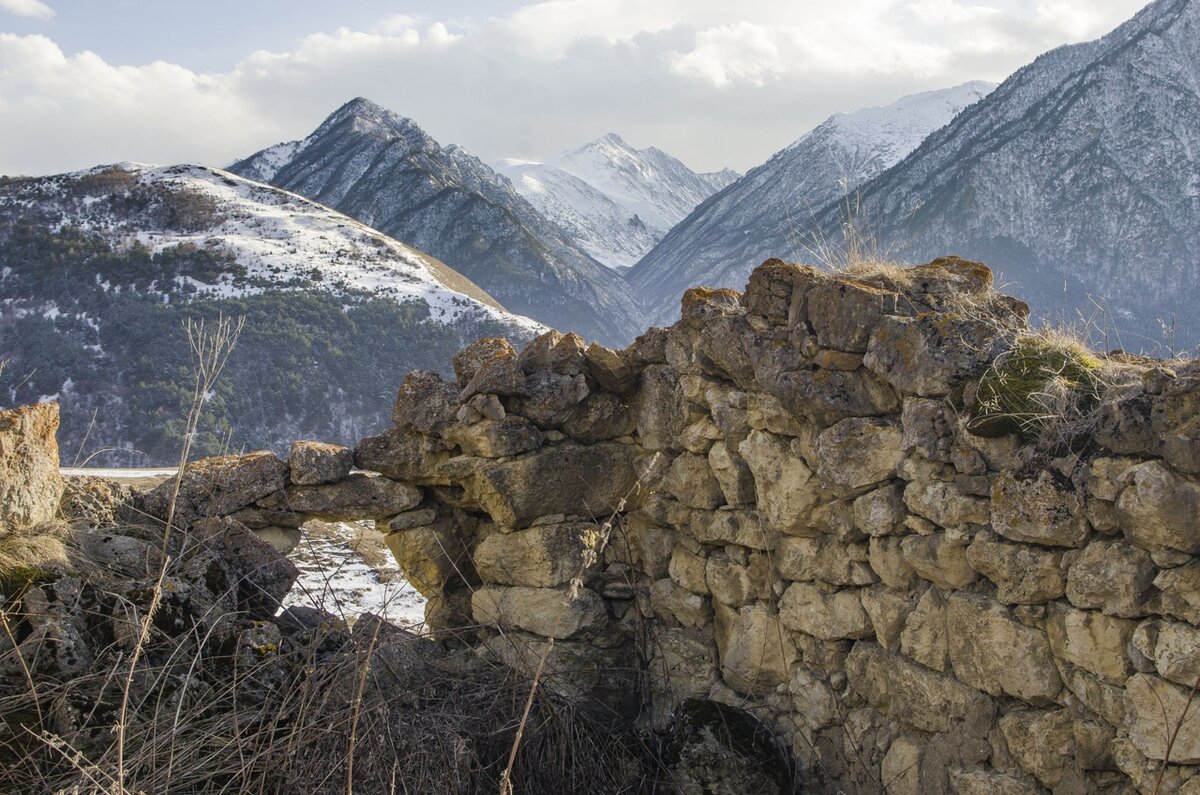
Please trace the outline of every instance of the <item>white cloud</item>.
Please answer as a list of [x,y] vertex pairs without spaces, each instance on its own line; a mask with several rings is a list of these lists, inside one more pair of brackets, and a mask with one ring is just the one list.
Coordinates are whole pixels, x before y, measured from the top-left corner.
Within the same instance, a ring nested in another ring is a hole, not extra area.
[[0,11],[5,11],[20,16],[39,18],[49,18],[54,16],[54,10],[49,6],[39,0],[0,0]]
[[365,30],[339,29],[305,36],[284,52],[253,51],[225,73],[199,73],[176,64],[115,65],[90,52],[64,53],[51,39],[38,35],[0,35],[0,173],[48,173],[121,160],[225,164],[274,142],[304,136],[344,100],[363,95],[414,118],[443,143],[456,142],[485,158],[508,156],[543,157],[613,130],[639,145],[658,145],[700,168],[751,167],[834,112],[888,102],[901,95],[977,79],[1001,79],[1048,47],[1102,33],[1134,13],[1144,0],[843,0],[836,5],[767,0],[733,5],[724,0],[551,0],[529,5],[503,18],[452,22],[405,16],[390,16]]

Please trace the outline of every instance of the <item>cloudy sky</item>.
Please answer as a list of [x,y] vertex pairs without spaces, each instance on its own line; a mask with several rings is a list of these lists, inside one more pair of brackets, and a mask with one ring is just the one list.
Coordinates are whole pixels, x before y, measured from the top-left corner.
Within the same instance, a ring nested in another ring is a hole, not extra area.
[[0,174],[44,174],[123,160],[225,164],[274,142],[302,137],[345,100],[362,95],[415,119],[442,143],[456,142],[484,158],[549,156],[613,130],[637,146],[658,145],[698,169],[750,168],[831,114],[973,79],[1000,80],[1047,48],[1100,36],[1146,5],[1146,0],[636,0],[462,0],[0,0]]

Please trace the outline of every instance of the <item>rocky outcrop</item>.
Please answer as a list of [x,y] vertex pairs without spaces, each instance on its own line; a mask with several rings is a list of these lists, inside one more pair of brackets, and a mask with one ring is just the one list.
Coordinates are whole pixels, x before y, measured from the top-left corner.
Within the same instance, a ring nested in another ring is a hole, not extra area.
[[22,531],[52,519],[57,515],[63,492],[63,482],[59,474],[57,432],[59,421],[59,409],[56,403],[43,403],[0,412],[0,537],[8,533]]
[[312,515],[374,518],[412,583],[428,597],[428,627],[531,675],[541,668],[546,687],[665,727],[695,699],[750,709],[792,752],[816,791],[941,793],[984,792],[1151,792],[1160,766],[1166,792],[1183,792],[1200,771],[1200,722],[1183,719],[1200,654],[1200,487],[1188,448],[1200,386],[1192,367],[1122,360],[1132,385],[1098,403],[1092,425],[1067,428],[1054,440],[970,433],[982,411],[975,388],[995,361],[1029,334],[1020,302],[995,294],[983,266],[946,258],[910,273],[887,271],[858,281],[772,260],[756,270],[744,295],[728,290],[689,290],[679,324],[649,331],[625,351],[610,351],[552,331],[518,352],[496,340],[479,341],[457,358],[455,384],[423,372],[406,379],[393,414],[397,427],[362,441],[353,458],[363,470],[330,482],[301,484],[296,477],[346,456],[313,449],[289,465],[264,454],[196,464],[183,481],[188,516],[253,516],[265,523]]

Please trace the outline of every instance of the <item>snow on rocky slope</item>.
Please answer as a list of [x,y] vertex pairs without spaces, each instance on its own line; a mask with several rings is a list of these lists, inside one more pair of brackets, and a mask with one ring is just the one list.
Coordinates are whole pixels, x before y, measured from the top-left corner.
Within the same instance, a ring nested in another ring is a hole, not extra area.
[[[1157,0],[1102,39],[1052,50],[1015,73],[985,99],[928,138],[906,161],[861,187],[862,214],[881,246],[913,261],[951,252],[987,262],[1032,305],[1035,313],[1093,320],[1115,346],[1152,351],[1159,342],[1181,351],[1200,341],[1200,183],[1200,0]],[[828,208],[815,223],[816,234],[831,234],[843,220],[836,208]]]
[[230,166],[233,171],[280,186],[330,206],[438,258],[486,289],[507,307],[552,326],[610,344],[627,343],[643,329],[643,317],[626,281],[600,264],[516,191],[511,182],[456,145],[442,146],[413,121],[359,97],[340,107],[304,140],[271,147]]
[[771,256],[813,260],[809,249],[815,243],[801,234],[812,216],[831,202],[852,195],[858,186],[900,161],[930,133],[948,123],[959,111],[981,99],[995,86],[977,81],[947,89],[912,95],[888,105],[835,115],[700,205],[626,274],[655,322],[668,322],[678,314],[680,294],[696,284],[742,288],[751,269]]
[[604,264],[619,270],[631,266],[698,204],[739,177],[730,169],[705,174],[694,172],[677,159],[656,148],[636,149],[612,133],[545,163],[516,160],[502,161],[498,171],[511,179],[518,191],[545,215],[560,225],[586,250]]

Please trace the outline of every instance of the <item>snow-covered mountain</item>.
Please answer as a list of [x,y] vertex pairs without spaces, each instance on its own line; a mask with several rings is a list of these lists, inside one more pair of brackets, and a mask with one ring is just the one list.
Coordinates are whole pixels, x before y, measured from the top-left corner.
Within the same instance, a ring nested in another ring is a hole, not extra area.
[[[164,167],[124,164],[51,177],[0,181],[0,362],[0,403],[21,403],[57,396],[63,403],[63,450],[125,449],[102,458],[124,464],[163,462],[175,456],[191,382],[184,319],[244,316],[247,323],[226,375],[210,403],[210,422],[196,452],[280,445],[295,438],[353,440],[384,424],[400,374],[414,368],[449,371],[450,358],[460,345],[484,333],[527,339],[544,328],[532,320],[508,312],[487,292],[434,258],[313,201],[215,169],[191,165]],[[88,432],[94,411],[99,424]]]
[[[1081,313],[1109,333],[1109,343],[1133,349],[1154,347],[1165,324],[1172,348],[1191,347],[1200,337],[1200,152],[1200,0],[1158,0],[1102,39],[1052,50],[1014,74],[983,101],[928,138],[903,164],[861,187],[862,214],[880,245],[914,261],[950,252],[987,262],[1038,312],[1063,312],[1069,320]],[[818,222],[818,234],[831,234],[844,218],[837,208],[827,208]]]
[[304,140],[273,146],[231,166],[232,171],[285,188],[332,207],[444,261],[488,291],[510,309],[554,327],[612,344],[626,342],[642,330],[641,314],[628,286],[619,276],[597,262],[515,190],[509,181],[457,146],[442,146],[412,121],[361,98],[343,105]]
[[545,215],[563,227],[573,239],[603,264],[619,269],[631,266],[700,202],[738,178],[738,174],[730,169],[709,173],[696,173],[677,159],[654,147],[638,150],[613,133],[569,152],[547,163],[508,159],[500,164],[499,171],[511,179],[519,192]]
[[852,195],[857,187],[901,160],[932,132],[948,123],[958,112],[987,95],[995,85],[976,81],[951,88],[908,96],[889,105],[836,114],[698,206],[626,274],[656,322],[667,322],[677,314],[682,291],[697,284],[742,288],[752,267],[773,256],[796,259],[813,259],[808,250],[815,244],[803,234],[812,216],[833,201]]

